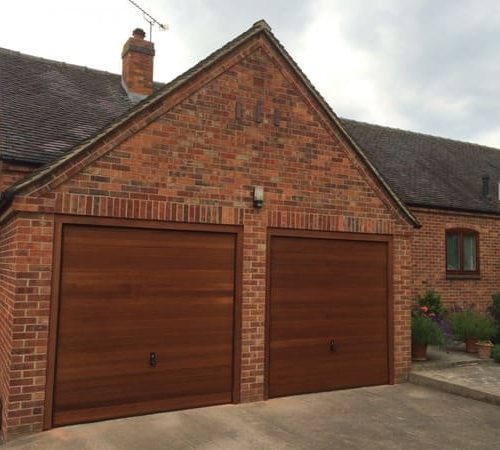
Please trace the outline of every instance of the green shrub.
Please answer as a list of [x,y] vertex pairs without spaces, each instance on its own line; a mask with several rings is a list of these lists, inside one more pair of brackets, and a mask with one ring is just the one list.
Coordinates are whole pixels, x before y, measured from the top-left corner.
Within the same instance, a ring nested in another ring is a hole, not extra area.
[[469,338],[473,338],[481,341],[485,341],[496,335],[497,331],[497,327],[493,319],[479,314],[473,311],[465,311],[452,314],[451,313],[450,320],[451,329],[456,339],[464,341]]
[[446,312],[443,306],[442,301],[440,294],[432,289],[428,289],[423,295],[417,297],[417,302],[420,307],[424,307],[424,306],[428,308],[428,313],[433,314],[439,317],[443,315]]
[[433,320],[429,318],[424,315],[413,315],[412,318],[412,341],[419,344],[425,344],[438,345],[443,342],[443,334],[439,326]]
[[496,344],[500,344],[500,293],[497,293],[492,295],[492,305],[488,307],[488,312],[492,317],[495,321],[497,325],[497,333],[494,337],[493,335],[493,340]]
[[498,344],[494,346],[492,350],[492,356],[493,360],[497,363],[500,363],[500,345]]

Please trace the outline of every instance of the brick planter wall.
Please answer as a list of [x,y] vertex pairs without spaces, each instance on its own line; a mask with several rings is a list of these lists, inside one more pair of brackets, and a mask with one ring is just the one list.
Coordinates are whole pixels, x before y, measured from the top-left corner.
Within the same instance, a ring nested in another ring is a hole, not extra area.
[[[1,394],[5,403],[2,432],[7,436],[43,429],[45,367],[47,360],[47,326],[50,310],[50,281],[52,272],[54,215],[59,214],[181,222],[243,225],[243,270],[241,392],[242,401],[262,400],[264,390],[264,364],[267,227],[328,231],[344,231],[393,235],[394,361],[396,381],[405,379],[410,366],[409,317],[412,290],[411,237],[413,229],[401,216],[375,180],[336,131],[266,40],[257,37],[218,65],[163,101],[159,108],[136,117],[127,127],[119,130],[93,149],[56,171],[49,180],[18,196],[11,207],[12,211],[23,211],[23,215],[3,224],[2,237],[10,226],[9,243],[17,250],[11,278],[2,277],[0,287],[5,303],[0,320],[9,325],[12,316],[24,319],[9,337],[8,325],[0,338],[7,343],[1,354]],[[262,210],[252,208],[252,187],[261,184],[265,189],[265,204]],[[257,101],[263,104],[262,122],[254,120]],[[243,118],[235,118],[236,101],[242,104]],[[8,369],[10,340],[15,351]],[[279,126],[274,121],[275,109],[281,113]]]

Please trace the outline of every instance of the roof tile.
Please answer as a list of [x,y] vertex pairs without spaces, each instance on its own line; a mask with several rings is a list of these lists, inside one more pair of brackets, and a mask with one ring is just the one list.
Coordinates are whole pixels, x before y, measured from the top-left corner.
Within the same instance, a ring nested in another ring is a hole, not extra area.
[[[346,119],[341,119],[348,132],[358,144],[400,198],[408,205],[413,205],[496,213],[500,213],[500,203],[497,190],[500,179],[500,150],[490,147],[392,128],[369,124]],[[482,196],[482,178],[485,174],[491,177],[491,199]]]
[[[43,165],[54,161],[73,148],[93,136],[134,107],[122,87],[120,75],[39,58],[0,48],[0,159]],[[500,213],[500,205],[496,193],[491,200],[482,197],[482,176],[489,175],[496,185],[496,173],[500,173],[500,151],[492,148],[396,129],[341,118],[342,124],[392,189],[406,204],[415,205]],[[223,47],[169,84],[165,88],[189,76],[201,65],[224,51]],[[155,90],[159,90],[164,84],[155,83]],[[237,39],[243,39],[250,32],[246,32]]]

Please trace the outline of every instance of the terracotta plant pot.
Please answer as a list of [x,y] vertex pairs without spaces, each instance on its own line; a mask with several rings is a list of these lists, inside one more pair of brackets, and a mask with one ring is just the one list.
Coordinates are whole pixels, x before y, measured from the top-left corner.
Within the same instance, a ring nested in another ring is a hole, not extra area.
[[491,342],[477,342],[476,346],[477,346],[479,358],[484,359],[490,359],[492,351],[493,345]]
[[412,342],[412,360],[417,361],[426,361],[427,359],[427,344],[416,343]]
[[477,353],[478,351],[477,343],[477,339],[473,338],[468,338],[465,340],[466,348],[466,352],[471,353]]

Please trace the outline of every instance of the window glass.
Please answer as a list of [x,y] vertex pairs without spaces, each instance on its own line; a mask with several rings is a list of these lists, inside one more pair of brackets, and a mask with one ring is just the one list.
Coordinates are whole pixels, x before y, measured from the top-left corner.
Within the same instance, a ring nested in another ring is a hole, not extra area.
[[464,271],[476,271],[476,240],[474,235],[463,235],[463,247]]
[[459,235],[456,233],[451,233],[447,235],[447,270],[460,270],[459,251]]

